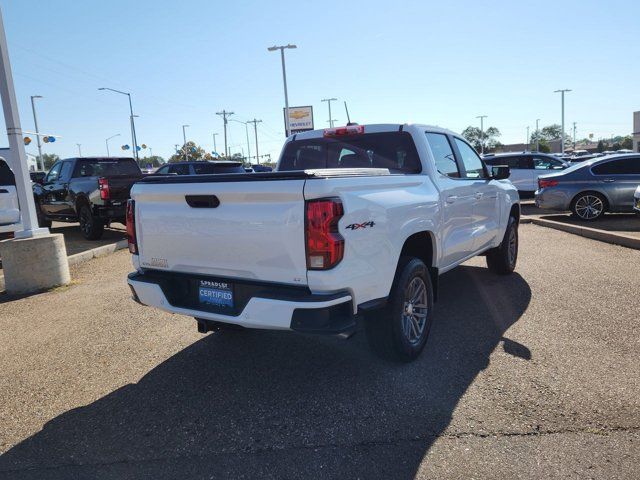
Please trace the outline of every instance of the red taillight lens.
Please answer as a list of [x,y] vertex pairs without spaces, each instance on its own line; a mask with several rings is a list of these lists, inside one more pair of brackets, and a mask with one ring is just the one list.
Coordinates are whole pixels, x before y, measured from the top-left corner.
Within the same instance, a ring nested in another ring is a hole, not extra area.
[[324,130],[323,135],[325,137],[329,137],[349,135],[360,134],[364,134],[364,125],[352,125],[348,126],[326,129]]
[[538,179],[538,185],[539,189],[556,186],[558,185],[558,181],[554,180]]
[[128,246],[130,253],[134,254],[138,254],[137,244],[135,224],[135,204],[134,200],[128,200],[126,210],[126,230],[128,241]]
[[306,244],[307,268],[311,270],[326,270],[334,267],[342,260],[344,252],[344,239],[338,231],[338,223],[344,212],[340,199],[323,199],[306,202]]
[[110,193],[109,182],[107,178],[99,178],[98,182],[98,186],[100,193],[100,198],[103,200],[109,200],[110,198]]

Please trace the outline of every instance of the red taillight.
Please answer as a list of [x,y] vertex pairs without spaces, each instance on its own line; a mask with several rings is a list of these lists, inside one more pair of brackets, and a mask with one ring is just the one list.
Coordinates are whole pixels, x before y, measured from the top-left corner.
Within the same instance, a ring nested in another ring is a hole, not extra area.
[[138,254],[137,244],[135,224],[135,204],[134,200],[129,199],[127,203],[126,212],[126,230],[128,241],[128,246],[130,253],[134,254]]
[[100,193],[100,198],[103,200],[109,200],[110,198],[110,193],[109,182],[107,178],[99,178],[98,182],[98,186]]
[[349,135],[360,134],[364,134],[364,125],[352,125],[348,126],[326,129],[324,130],[323,135],[325,137],[329,137]]
[[539,189],[541,189],[556,186],[558,185],[558,181],[554,180],[538,179],[538,185]]
[[332,268],[342,260],[344,252],[344,239],[338,231],[338,221],[343,215],[343,207],[340,199],[323,199],[306,202],[306,244],[307,268],[311,270],[324,270]]

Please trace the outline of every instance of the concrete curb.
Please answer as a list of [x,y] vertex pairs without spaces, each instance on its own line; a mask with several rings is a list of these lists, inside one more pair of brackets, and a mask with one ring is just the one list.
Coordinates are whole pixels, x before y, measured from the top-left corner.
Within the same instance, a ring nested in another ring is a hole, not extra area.
[[[102,246],[72,255],[67,257],[69,266],[75,265],[95,258],[105,256],[119,250],[127,248],[128,242],[126,238],[115,243]],[[0,273],[0,292],[4,291],[5,287],[4,276]]]
[[629,248],[640,250],[640,238],[634,237],[619,233],[613,233],[588,227],[568,224],[551,220],[535,218],[527,218],[528,222],[521,218],[521,223],[531,223],[537,225],[555,229],[611,244],[619,245]]

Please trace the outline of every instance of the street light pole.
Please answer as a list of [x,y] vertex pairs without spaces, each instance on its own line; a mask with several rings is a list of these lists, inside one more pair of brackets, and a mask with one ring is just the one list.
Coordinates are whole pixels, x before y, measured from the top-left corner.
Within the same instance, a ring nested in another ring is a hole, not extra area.
[[185,161],[189,161],[189,157],[188,152],[186,137],[186,128],[190,126],[191,125],[182,125],[183,135],[183,139],[184,143],[183,143],[185,151]]
[[113,135],[105,139],[107,153],[107,157],[110,157],[109,145],[108,141],[116,137],[120,136],[119,132],[118,134]]
[[80,143],[76,143],[76,144],[78,148],[78,153],[79,151],[78,156],[81,157],[82,157],[81,146],[81,144]]
[[249,142],[248,125],[249,122],[244,122],[237,120],[233,119],[229,119],[237,123],[244,124],[245,128],[247,147],[247,157],[249,160],[249,164],[250,162],[250,146]]
[[553,92],[556,93],[561,93],[561,117],[562,115],[561,126],[562,130],[561,135],[561,151],[564,156],[565,150],[565,93],[573,90],[567,89],[560,89]]
[[226,157],[228,157],[227,136],[227,126],[228,122],[227,117],[232,115],[235,113],[233,112],[227,112],[227,111],[223,109],[224,110],[220,112],[216,112],[217,115],[221,115],[223,119],[224,134],[225,156]]
[[328,99],[324,99],[320,100],[323,102],[327,102],[328,103],[328,107],[329,119],[330,128],[333,128],[334,124],[333,123],[333,119],[331,109],[331,102],[333,101],[337,101],[337,98],[326,98]]
[[576,144],[576,122],[573,122],[573,148],[575,152]]
[[44,170],[44,162],[42,154],[41,139],[39,133],[37,118],[35,107],[34,99],[39,98],[44,98],[39,95],[35,95],[30,97],[31,98],[31,102],[35,128],[37,142],[38,152],[39,152],[38,159],[41,164],[41,170]]
[[480,116],[475,117],[480,119],[481,127],[481,135],[480,139],[481,145],[481,154],[484,154],[484,144],[485,142],[484,137],[484,133],[483,122],[484,118],[487,118],[487,115],[480,115]]
[[281,60],[283,76],[284,92],[285,100],[286,136],[288,137],[291,133],[289,118],[289,108],[286,75],[285,58],[284,53],[284,49],[295,49],[298,47],[295,45],[289,44],[285,46],[277,46],[269,47],[267,51],[273,51],[280,50],[281,54]]
[[539,129],[539,120],[541,119],[536,119],[536,151],[540,152],[539,151],[539,140],[540,136]]
[[255,139],[256,159],[256,163],[260,165],[259,156],[258,142],[257,127],[257,123],[261,123],[262,121],[263,120],[258,120],[254,118],[252,121],[248,121],[247,123],[253,123],[254,127]]
[[135,129],[134,115],[133,111],[132,104],[131,94],[129,93],[106,87],[102,87],[97,90],[106,90],[125,95],[129,96],[128,97],[130,109],[130,124],[134,154],[136,161],[140,160],[139,159],[137,144],[137,139]]
[[218,154],[217,150],[216,141],[216,135],[217,137],[218,133],[212,133],[214,149],[214,151],[217,155]]
[[526,145],[527,151],[530,151],[530,140],[529,142],[530,136],[530,128],[531,127],[527,126],[527,136]]

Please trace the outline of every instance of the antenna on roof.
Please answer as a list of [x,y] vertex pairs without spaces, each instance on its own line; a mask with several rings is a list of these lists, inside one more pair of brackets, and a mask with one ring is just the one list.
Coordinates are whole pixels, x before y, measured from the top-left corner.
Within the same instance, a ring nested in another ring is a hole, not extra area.
[[356,122],[352,123],[350,120],[349,112],[348,110],[347,103],[345,100],[344,103],[347,119],[347,126],[356,125],[358,124]]

